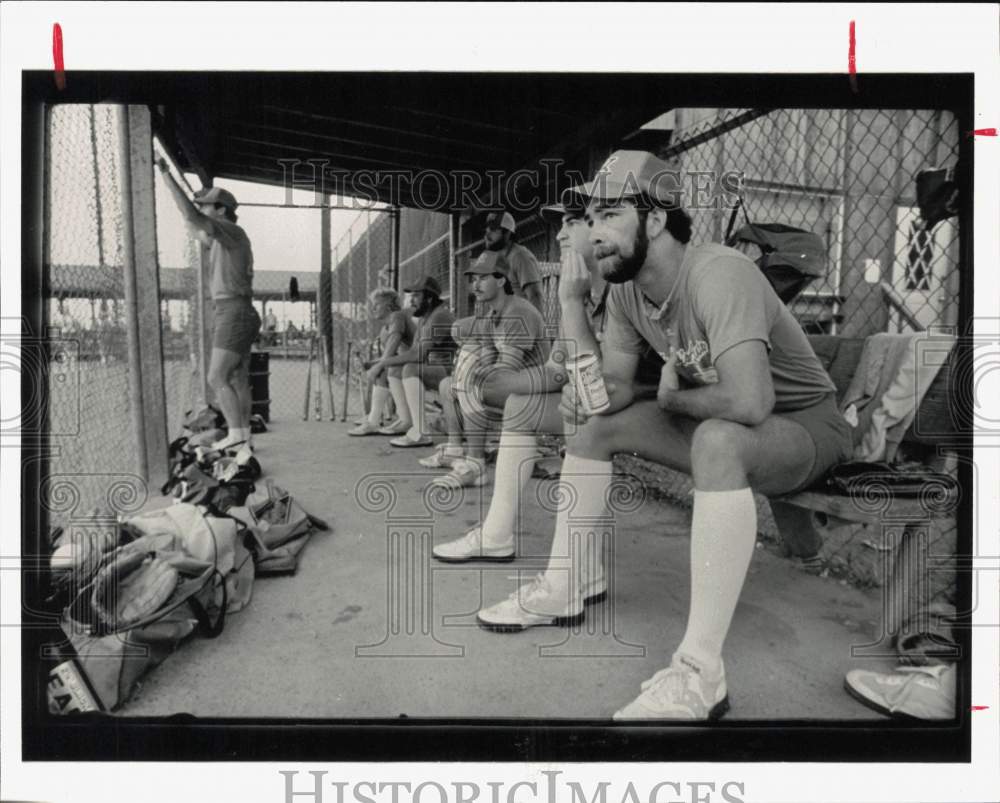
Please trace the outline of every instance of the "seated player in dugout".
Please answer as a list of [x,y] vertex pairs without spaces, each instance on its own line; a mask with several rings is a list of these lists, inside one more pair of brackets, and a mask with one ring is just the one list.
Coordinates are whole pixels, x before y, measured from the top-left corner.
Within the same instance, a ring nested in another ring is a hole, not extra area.
[[211,268],[210,290],[214,308],[212,347],[206,379],[215,394],[228,428],[226,436],[211,445],[216,450],[249,449],[251,445],[252,394],[249,379],[249,367],[251,348],[261,329],[262,321],[252,302],[253,255],[250,241],[243,228],[238,225],[236,211],[239,204],[231,192],[217,187],[200,190],[191,201],[173,177],[165,160],[160,157],[156,162],[174,201],[194,236],[208,248]]
[[477,314],[468,330],[463,331],[457,321],[452,334],[460,346],[453,375],[442,380],[441,390],[448,430],[448,443],[431,457],[421,461],[422,466],[437,467],[450,463],[450,473],[434,482],[449,487],[477,487],[486,483],[485,447],[487,435],[499,425],[507,397],[513,392],[541,393],[546,384],[545,363],[550,352],[541,313],[524,299],[513,294],[506,263],[498,251],[484,251],[466,272],[476,299]]
[[[561,309],[560,332],[544,367],[545,379],[540,394],[532,394],[526,384],[515,389],[506,399],[496,466],[494,491],[486,517],[462,537],[439,545],[432,551],[435,558],[447,562],[484,561],[512,561],[516,556],[518,522],[525,488],[539,453],[535,436],[540,433],[562,435],[566,431],[560,409],[562,386],[573,378],[567,373],[567,360],[590,353],[599,357],[605,326],[609,285],[599,272],[584,216],[586,199],[572,192],[564,194],[563,203],[543,208],[543,217],[560,226],[557,237],[561,252],[559,299]],[[600,544],[595,534],[588,539],[579,569],[584,604],[596,603],[606,595],[606,588]],[[635,380],[637,397],[655,398],[663,360],[652,348],[647,348],[639,361]],[[504,624],[507,602],[481,613],[479,618]]]
[[452,328],[456,318],[441,298],[441,287],[433,276],[427,276],[403,290],[409,294],[413,315],[419,322],[413,344],[409,349],[397,350],[395,355],[383,356],[375,365],[391,370],[399,368],[405,397],[413,424],[406,433],[389,441],[392,446],[407,448],[433,445],[426,426],[423,393],[425,388],[440,392],[441,383],[450,373],[457,345],[452,336]]
[[[582,579],[571,555],[580,553],[583,545],[570,543],[570,519],[604,518],[615,452],[633,453],[693,476],[694,486],[690,565],[691,587],[685,635],[669,656],[669,665],[637,687],[638,696],[615,713],[615,719],[704,720],[720,718],[730,707],[722,650],[755,548],[758,516],[751,489],[767,496],[790,493],[808,486],[851,453],[851,431],[835,405],[835,388],[812,349],[802,329],[755,264],[738,251],[714,243],[690,247],[691,220],[679,204],[678,176],[662,161],[643,151],[619,151],[609,158],[595,180],[577,188],[588,199],[587,218],[601,275],[611,284],[602,352],[602,372],[610,403],[600,414],[587,415],[569,384],[564,388],[561,410],[570,431],[561,475],[577,504],[558,512],[548,570],[516,593],[501,629],[579,622],[584,615]],[[639,359],[647,344],[666,356],[655,401],[637,398],[633,383]],[[489,614],[480,624],[497,627]]]
[[542,313],[541,274],[535,256],[523,245],[516,241],[516,226],[513,216],[508,212],[492,212],[486,217],[484,240],[486,250],[500,253],[509,267],[508,278],[514,295],[525,298]]
[[[365,363],[367,378],[372,384],[371,406],[366,420],[359,423],[347,433],[352,436],[383,435],[401,435],[408,431],[413,424],[402,384],[402,368],[397,365],[386,367],[381,359],[395,355],[400,348],[407,349],[412,345],[416,330],[416,324],[407,312],[402,309],[399,294],[391,288],[383,287],[373,290],[369,296],[369,313],[374,320],[382,324],[379,336],[382,358]],[[397,419],[385,426],[379,426],[390,396],[394,402]]]

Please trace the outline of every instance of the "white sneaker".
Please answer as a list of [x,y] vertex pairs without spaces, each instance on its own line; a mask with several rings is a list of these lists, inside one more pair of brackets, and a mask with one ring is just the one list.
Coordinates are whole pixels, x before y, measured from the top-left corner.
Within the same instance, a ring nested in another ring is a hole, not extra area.
[[656,673],[641,685],[642,692],[637,698],[614,714],[614,720],[645,719],[699,721],[719,719],[730,709],[724,669],[721,664],[717,677],[709,677],[701,663],[689,656],[676,653],[670,666]]
[[211,449],[215,451],[224,451],[228,449],[236,448],[245,443],[245,438],[240,430],[230,430],[226,437],[211,444]]
[[464,487],[479,487],[486,484],[488,476],[487,470],[484,463],[478,460],[465,458],[466,459],[456,459],[452,464],[451,471],[446,475],[435,478],[431,484],[455,490]]
[[481,527],[477,526],[458,539],[434,547],[432,551],[433,557],[443,562],[450,562],[454,563],[472,561],[501,562],[508,562],[513,560],[515,556],[513,540],[508,543],[497,546],[483,544]]
[[555,593],[544,574],[539,574],[530,582],[520,587],[505,600],[493,606],[479,610],[477,620],[482,628],[499,632],[517,632],[533,626],[562,626],[575,624],[584,618],[584,604],[581,596],[571,596],[568,591],[563,594]]
[[438,446],[432,454],[427,457],[419,459],[418,463],[427,468],[451,468],[456,461],[464,459],[463,455],[455,455],[447,454],[447,446],[443,444]]
[[954,718],[956,714],[956,676],[954,664],[939,664],[926,666],[898,666],[891,672],[883,673],[870,670],[856,669],[849,671],[845,678],[845,687],[852,696],[870,708],[886,715],[903,719],[936,720],[945,720]]

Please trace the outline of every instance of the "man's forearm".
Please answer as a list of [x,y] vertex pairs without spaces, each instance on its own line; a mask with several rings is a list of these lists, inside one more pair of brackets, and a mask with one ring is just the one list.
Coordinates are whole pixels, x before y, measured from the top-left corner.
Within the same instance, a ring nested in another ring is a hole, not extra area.
[[591,329],[589,318],[581,300],[575,299],[571,302],[563,302],[561,306],[563,334],[567,342],[567,349],[570,355],[575,354],[589,353],[600,354],[598,343]]
[[169,191],[182,215],[187,222],[193,223],[199,220],[202,216],[199,211],[173,177],[168,171],[163,171],[163,176]]
[[382,358],[381,361],[384,366],[388,367],[413,363],[423,363],[423,350],[418,344],[403,352]]
[[722,419],[750,426],[758,425],[770,413],[745,402],[745,397],[731,391],[720,384],[716,383],[702,387],[670,391],[660,396],[660,405],[665,411],[685,415],[697,420]]

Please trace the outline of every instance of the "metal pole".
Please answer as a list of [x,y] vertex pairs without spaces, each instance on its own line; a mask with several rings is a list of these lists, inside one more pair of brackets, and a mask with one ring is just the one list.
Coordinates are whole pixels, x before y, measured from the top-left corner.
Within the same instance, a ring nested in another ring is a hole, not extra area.
[[[347,296],[350,303],[349,309],[350,311],[347,319],[348,335],[349,342],[353,342],[356,334],[355,316],[357,312],[357,304],[354,296],[353,257],[353,248],[352,229],[350,225],[347,232],[348,244],[348,252],[345,258],[345,267],[347,278]],[[352,356],[348,353],[348,360]]]
[[[366,300],[370,294],[372,289],[371,285],[372,281],[371,266],[371,245],[372,233],[370,215],[370,211],[366,210],[365,214],[366,222],[366,274],[365,285],[366,291],[365,296]],[[373,336],[372,327],[372,323],[369,319],[366,325],[367,335],[369,339]]]
[[[331,212],[329,207],[325,206],[320,211],[321,220],[320,267],[318,296],[319,308],[318,322],[319,334],[324,346],[320,351],[320,360],[323,367],[323,372],[328,374],[332,372],[332,363],[331,358],[333,346],[331,288],[332,281],[331,272]],[[324,200],[329,200],[329,195],[324,195]]]
[[149,478],[145,433],[145,419],[142,401],[142,383],[136,279],[134,270],[135,254],[131,191],[130,140],[126,106],[118,106],[116,110],[119,139],[119,166],[122,218],[123,256],[124,269],[123,274],[127,344],[129,401],[139,474],[144,480]]
[[401,210],[398,205],[393,208],[392,217],[392,281],[393,288],[398,292],[399,288],[400,242],[400,232]]
[[103,238],[104,234],[103,225],[103,213],[101,199],[101,191],[100,172],[98,162],[98,151],[96,133],[95,109],[93,103],[89,107],[89,113],[91,128],[91,146],[97,201],[95,208],[95,219],[97,231],[98,264],[102,269],[105,265],[105,259]]
[[448,259],[449,280],[448,288],[450,303],[454,310],[457,299],[457,240],[459,229],[458,213],[453,213],[449,215],[449,223],[448,244],[449,248]]

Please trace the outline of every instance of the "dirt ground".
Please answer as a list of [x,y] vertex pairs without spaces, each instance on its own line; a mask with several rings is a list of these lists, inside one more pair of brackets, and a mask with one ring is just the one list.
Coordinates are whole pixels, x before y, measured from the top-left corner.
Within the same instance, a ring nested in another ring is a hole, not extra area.
[[[295,494],[309,511],[332,522],[335,531],[316,535],[303,552],[297,574],[256,580],[251,604],[228,619],[225,631],[216,641],[195,637],[146,677],[123,715],[162,716],[183,712],[212,717],[242,716],[323,718],[416,717],[474,717],[606,718],[638,693],[640,683],[664,665],[683,634],[688,596],[689,511],[649,498],[617,516],[614,527],[613,574],[608,601],[590,607],[584,624],[572,629],[538,628],[515,634],[496,634],[476,627],[474,615],[480,606],[498,601],[544,566],[555,514],[536,502],[523,507],[519,558],[515,563],[448,565],[430,560],[430,544],[455,537],[482,518],[493,484],[444,500],[423,494],[435,473],[416,464],[430,449],[397,450],[383,437],[348,438],[348,424],[284,419],[257,438],[257,454],[268,476]],[[760,543],[726,644],[725,657],[732,708],[728,719],[868,719],[875,716],[843,691],[844,672],[859,665],[890,666],[886,659],[852,657],[852,649],[875,641],[881,606],[879,597],[829,578],[810,576]],[[528,498],[551,501],[555,482],[530,480]]]

